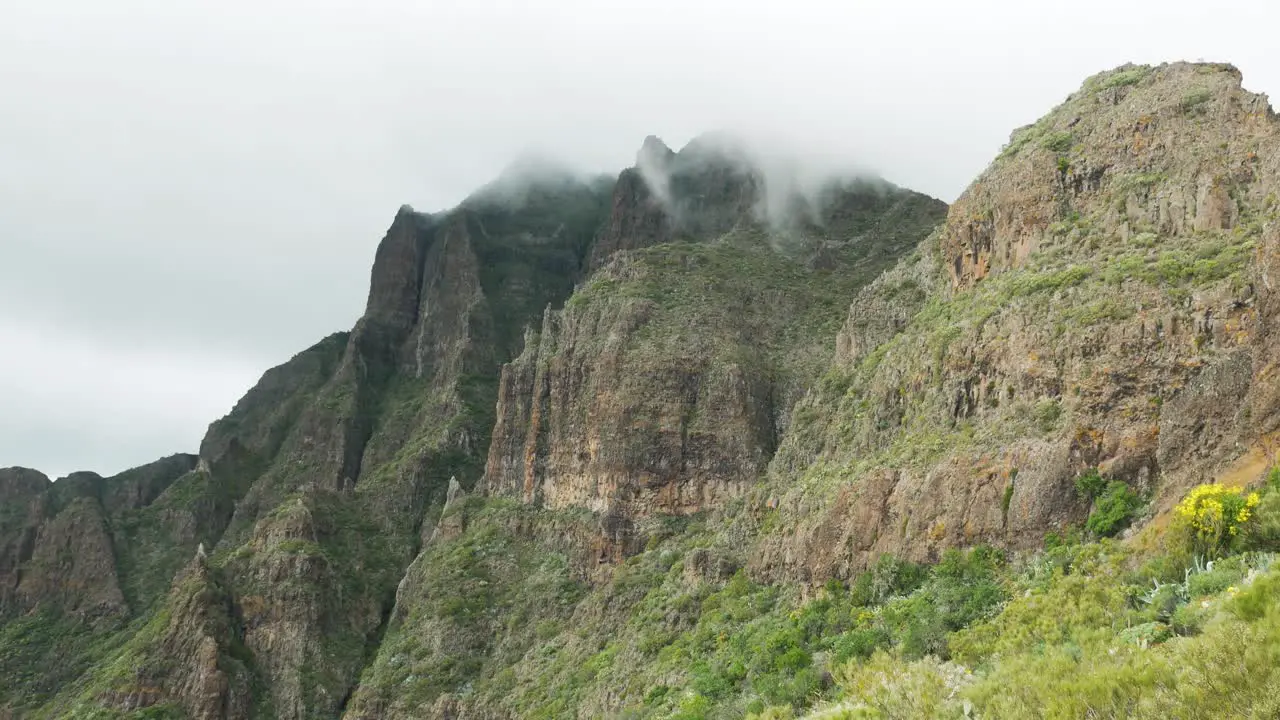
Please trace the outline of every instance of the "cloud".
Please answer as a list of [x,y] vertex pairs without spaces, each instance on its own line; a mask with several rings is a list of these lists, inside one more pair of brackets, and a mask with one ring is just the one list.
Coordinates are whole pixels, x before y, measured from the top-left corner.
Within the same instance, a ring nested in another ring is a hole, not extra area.
[[508,164],[494,180],[480,187],[463,200],[462,204],[496,204],[515,209],[525,205],[531,190],[537,189],[544,192],[555,192],[582,185],[612,183],[612,174],[591,173],[571,166],[564,161],[534,152],[526,152]]
[[711,174],[711,185],[717,185],[715,175],[727,172],[753,195],[753,205],[750,209],[756,221],[769,225],[775,233],[787,235],[802,233],[806,226],[823,226],[826,212],[842,190],[855,186],[862,191],[886,191],[890,187],[870,169],[862,166],[854,159],[827,152],[817,147],[808,148],[785,137],[722,131],[714,131],[697,136],[678,152],[674,152],[659,138],[652,136],[646,138],[637,154],[635,167],[656,199],[679,224],[698,221],[702,203],[700,198],[686,197],[672,189]]

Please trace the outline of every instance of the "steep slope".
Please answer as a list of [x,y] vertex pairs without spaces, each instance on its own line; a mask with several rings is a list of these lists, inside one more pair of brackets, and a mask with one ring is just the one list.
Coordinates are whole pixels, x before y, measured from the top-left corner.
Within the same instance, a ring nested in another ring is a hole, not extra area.
[[1127,67],[1095,77],[1037,124],[1015,132],[1007,149],[952,207],[946,222],[920,251],[862,292],[850,311],[832,370],[796,411],[792,430],[773,465],[774,490],[758,499],[759,511],[775,529],[760,545],[753,567],[769,576],[819,579],[847,575],[884,552],[931,560],[945,547],[985,542],[1013,548],[1037,547],[1045,533],[1085,519],[1090,503],[1077,497],[1073,479],[1092,468],[1153,500],[1155,512],[1168,507],[1191,483],[1205,481],[1254,447],[1265,445],[1276,426],[1269,333],[1273,299],[1267,273],[1274,264],[1279,125],[1264,97],[1243,91],[1239,72],[1230,66],[1175,64],[1156,67]]
[[[898,258],[942,216],[942,203],[872,181],[831,189],[818,224],[788,231],[750,222],[756,201],[744,202],[739,193],[721,192],[747,213],[738,226],[708,241],[681,240],[618,253],[575,293],[563,311],[545,315],[540,331],[526,339],[525,352],[503,370],[497,421],[485,478],[486,490],[554,508],[585,507],[604,516],[602,552],[615,559],[637,549],[634,521],[650,516],[687,514],[716,507],[741,494],[761,475],[786,429],[791,406],[827,361],[840,308],[858,288]],[[703,171],[713,179],[712,192],[697,191],[697,197],[714,196],[721,175]]]
[[[1255,482],[1267,467],[1271,388],[1268,274],[1274,266],[1275,119],[1263,98],[1245,92],[1233,67],[1178,65],[1105,72],[1036,125],[1015,134],[1009,148],[949,212],[947,222],[898,265],[862,290],[849,308],[832,367],[793,412],[762,485],[730,485],[770,455],[758,413],[771,399],[750,381],[789,366],[793,338],[752,331],[751,238],[739,228],[716,243],[681,243],[674,219],[633,211],[622,214],[659,233],[621,248],[530,341],[525,354],[505,369],[499,415],[485,480],[488,491],[521,501],[523,509],[492,500],[462,513],[463,534],[432,549],[434,559],[463,548],[466,554],[413,566],[383,647],[347,717],[458,717],[732,717],[771,705],[802,707],[831,690],[822,674],[836,663],[888,646],[910,657],[947,652],[948,634],[988,615],[1005,597],[998,554],[949,555],[945,549],[983,543],[1032,551],[1050,534],[1084,522],[1092,507],[1076,490],[1076,478],[1093,470],[1139,494],[1156,514],[1194,484],[1240,466],[1237,482]],[[581,507],[600,515],[594,559],[619,563],[576,576],[573,551],[547,543],[542,565],[503,562],[531,528],[557,526],[576,536],[593,530]],[[442,639],[488,637],[465,656],[474,666],[450,689],[435,683]],[[467,568],[482,593],[471,606],[438,605],[450,569]],[[740,296],[716,291],[719,277],[733,277],[751,290]],[[736,270],[724,272],[715,251],[732,247]],[[715,318],[701,325],[680,317],[688,306]],[[942,563],[931,572],[880,555]],[[720,192],[733,207],[752,207],[735,192]],[[709,356],[725,369],[719,377],[698,362]],[[522,584],[550,570],[537,592]],[[659,293],[654,278],[681,278]],[[530,634],[528,617],[547,620]]]
[[[574,606],[588,591],[582,581],[608,581],[616,564],[662,538],[681,517],[719,508],[743,494],[762,474],[785,429],[790,406],[828,361],[842,309],[858,288],[916,244],[945,213],[945,204],[876,180],[833,181],[807,197],[764,169],[741,147],[708,136],[673,154],[652,137],[615,187],[612,210],[591,254],[597,266],[560,311],[547,310],[540,331],[529,332],[521,355],[503,368],[493,438],[481,490],[488,496],[454,510],[456,541],[439,539],[409,568],[383,646],[348,708],[347,718],[420,717],[427,706],[433,718],[478,712],[496,717],[525,716],[538,700],[509,686],[510,676],[529,651],[582,611]],[[601,265],[602,248],[615,248]]]
[[[103,523],[79,504],[57,509],[67,535],[110,551],[112,533],[121,546],[122,581],[107,573],[96,595],[81,591],[82,583],[60,583],[79,606],[91,601],[115,611],[123,628],[103,640],[103,653],[119,652],[163,673],[134,676],[112,670],[121,664],[100,662],[42,711],[52,717],[103,705],[116,713],[177,707],[204,717],[336,717],[390,611],[396,585],[439,514],[451,476],[473,485],[480,475],[493,422],[499,366],[519,352],[525,326],[568,295],[603,215],[609,184],[542,172],[534,179],[518,168],[448,213],[428,217],[403,207],[377,250],[366,313],[351,332],[335,335],[265,375],[228,416],[214,423],[184,476],[162,493],[109,481],[92,499],[126,511]],[[5,493],[25,499],[40,489],[28,473],[5,481]],[[5,555],[25,553],[31,531],[16,525]],[[83,552],[71,571],[84,575],[108,563]],[[158,627],[153,619],[193,613],[209,620]],[[201,569],[177,573],[200,551],[209,554]],[[80,481],[53,484],[48,494],[62,498]],[[125,594],[137,596],[133,614],[122,605]],[[204,697],[222,686],[221,700]]]
[[565,180],[529,188],[523,197],[481,192],[451,214],[429,217],[402,210],[378,250],[366,314],[352,332],[332,377],[297,417],[272,464],[238,504],[217,556],[244,618],[244,640],[269,688],[275,717],[333,717],[338,712],[390,610],[394,589],[444,500],[447,480],[454,474],[470,485],[478,477],[491,426],[497,366],[515,353],[523,325],[568,294],[583,248],[599,221],[600,189]]
[[20,708],[51,696],[64,683],[86,669],[91,660],[86,654],[95,641],[120,629],[134,612],[146,609],[148,598],[134,592],[138,582],[140,561],[147,550],[124,540],[119,534],[134,517],[196,465],[195,456],[176,455],[107,479],[92,473],[75,473],[54,483],[41,473],[21,468],[0,469],[0,649],[0,674],[9,680],[0,689],[0,709],[10,704]]

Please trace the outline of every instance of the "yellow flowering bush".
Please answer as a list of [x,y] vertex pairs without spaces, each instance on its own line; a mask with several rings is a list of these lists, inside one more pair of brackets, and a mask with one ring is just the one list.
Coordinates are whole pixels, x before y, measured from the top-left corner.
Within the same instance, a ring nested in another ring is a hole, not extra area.
[[1235,541],[1250,520],[1261,498],[1258,492],[1245,493],[1244,489],[1215,484],[1204,484],[1192,489],[1175,508],[1175,516],[1186,528],[1196,549],[1210,555],[1220,555]]

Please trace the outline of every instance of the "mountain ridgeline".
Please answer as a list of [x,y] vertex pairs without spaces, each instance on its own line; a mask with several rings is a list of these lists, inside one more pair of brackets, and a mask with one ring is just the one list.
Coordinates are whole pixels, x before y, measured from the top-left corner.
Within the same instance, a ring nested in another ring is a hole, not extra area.
[[[1280,424],[1276,275],[1280,270],[1280,124],[1264,97],[1246,92],[1233,66],[1183,63],[1103,72],[1034,125],[1024,128],[953,206],[868,176],[806,178],[797,165],[769,161],[728,137],[703,136],[676,153],[652,136],[618,177],[586,178],[540,165],[521,164],[450,211],[427,215],[402,206],[375,252],[366,312],[349,332],[334,334],[270,371],[207,433],[197,455],[176,455],[110,478],[80,472],[54,482],[33,469],[0,469],[0,718],[443,719],[786,716],[842,694],[831,671],[889,649],[909,657],[960,657],[965,643],[941,640],[995,613],[1007,592],[987,575],[989,558],[1036,554],[1047,536],[1092,524],[1099,501],[1078,491],[1081,476],[1101,476],[1137,501],[1130,535],[1161,528],[1175,502],[1198,482],[1259,482],[1271,465]],[[929,623],[904,620],[887,598],[905,594],[939,613]],[[961,602],[942,594],[948,577],[987,597]],[[983,717],[1026,717],[992,700]],[[955,676],[969,684],[982,659]]]

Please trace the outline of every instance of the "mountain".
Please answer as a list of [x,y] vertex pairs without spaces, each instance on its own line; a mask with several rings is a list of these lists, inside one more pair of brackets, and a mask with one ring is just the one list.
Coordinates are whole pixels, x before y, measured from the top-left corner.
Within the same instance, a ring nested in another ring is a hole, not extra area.
[[[266,373],[227,416],[212,423],[197,455],[176,455],[107,479],[85,472],[57,480],[18,467],[0,473],[0,718],[333,718],[792,717],[822,703],[813,717],[1077,717],[1076,699],[1106,716],[1169,717],[1227,692],[1208,654],[1229,637],[1252,638],[1229,691],[1242,716],[1266,716],[1269,648],[1280,648],[1270,564],[1280,543],[1280,473],[1275,493],[1240,494],[1269,476],[1280,419],[1276,382],[1278,121],[1264,97],[1245,91],[1233,66],[1181,63],[1102,72],[1035,124],[1022,129],[952,207],[871,176],[823,177],[722,134],[703,135],[676,152],[652,136],[618,177],[583,178],[542,160],[524,159],[450,211],[426,215],[402,206],[376,250],[365,313],[349,332],[334,334]],[[1213,534],[1184,535],[1185,496],[1217,501]],[[1163,667],[1202,668],[1172,695]],[[1107,677],[1137,667],[1156,668],[1118,688]],[[1095,686],[1045,686],[1077,675]]]

